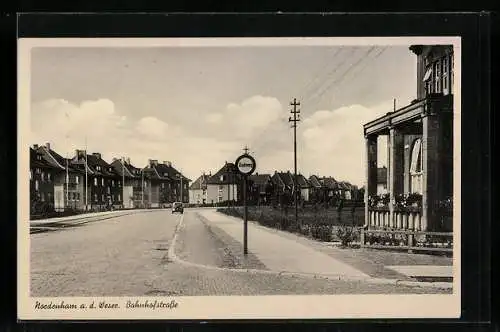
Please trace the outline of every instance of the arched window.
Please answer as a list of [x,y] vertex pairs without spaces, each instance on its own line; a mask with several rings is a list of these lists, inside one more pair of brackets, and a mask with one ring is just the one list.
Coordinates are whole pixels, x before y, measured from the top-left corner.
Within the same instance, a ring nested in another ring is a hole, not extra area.
[[410,185],[410,192],[414,193],[418,193],[422,194],[423,190],[422,185],[422,169],[423,171],[422,162],[422,143],[421,139],[418,139],[414,142],[411,156],[410,173],[411,184]]

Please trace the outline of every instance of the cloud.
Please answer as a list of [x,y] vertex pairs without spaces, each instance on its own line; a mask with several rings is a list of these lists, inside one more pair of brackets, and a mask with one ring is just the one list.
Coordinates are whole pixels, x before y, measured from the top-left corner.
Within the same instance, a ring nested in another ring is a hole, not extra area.
[[134,165],[142,167],[147,164],[148,159],[156,159],[160,161],[170,161],[193,180],[203,171],[214,171],[221,167],[225,160],[233,162],[234,151],[240,151],[240,144],[230,140],[224,141],[211,137],[198,137],[186,134],[180,126],[168,123],[158,118],[149,116],[134,121],[122,115],[111,100],[105,99],[84,102],[77,104],[60,99],[51,99],[31,104],[31,131],[30,144],[41,144],[50,143],[54,150],[64,156],[73,156],[75,149],[84,149],[86,142],[89,153],[100,152],[105,160],[111,162],[114,157],[129,157]]
[[[75,104],[62,99],[53,99],[31,104],[31,144],[51,143],[55,150],[64,155],[73,155],[75,149],[83,149],[87,140],[89,152],[100,152],[109,163],[115,157],[127,156],[138,167],[145,166],[148,159],[170,161],[194,181],[203,171],[215,172],[227,161],[234,161],[247,143],[256,160],[258,173],[293,170],[293,131],[288,124],[288,116],[277,99],[268,97],[255,96],[238,103],[230,103],[223,112],[213,113],[205,119],[210,130],[193,132],[189,127],[183,127],[156,117],[148,116],[135,120],[123,116],[110,99],[102,99]],[[319,110],[304,118],[297,129],[298,171],[307,176],[313,174],[328,176],[362,185],[364,181],[365,167],[364,161],[365,145],[362,125],[392,109],[392,101],[374,107],[354,105],[332,110]],[[379,159],[385,161],[387,150],[380,148]]]
[[[301,150],[300,163],[302,167],[310,172],[333,176],[341,180],[349,181],[359,185],[363,184],[365,175],[365,142],[363,132],[363,124],[373,120],[391,110],[391,102],[389,101],[370,108],[360,105],[352,105],[329,111],[321,110],[316,112],[304,120],[301,138]],[[379,160],[385,161],[386,156],[386,150],[379,148]]]
[[139,120],[136,126],[137,132],[146,138],[153,140],[163,140],[167,138],[169,128],[168,124],[154,117],[144,117]]
[[280,117],[283,113],[283,109],[281,104],[276,98],[257,95],[248,98],[239,103],[229,103],[223,111],[211,114],[206,117],[207,123],[218,129],[222,128],[231,130],[219,131],[218,137],[225,139],[239,140],[242,141],[250,139],[267,127],[269,123],[274,121]]

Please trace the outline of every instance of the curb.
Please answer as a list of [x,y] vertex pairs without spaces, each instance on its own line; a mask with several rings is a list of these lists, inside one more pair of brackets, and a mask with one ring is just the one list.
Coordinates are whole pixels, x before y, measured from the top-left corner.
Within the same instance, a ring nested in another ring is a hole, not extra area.
[[184,213],[176,226],[174,233],[174,236],[168,250],[167,257],[172,261],[187,266],[226,272],[252,273],[261,274],[265,274],[306,277],[313,279],[323,279],[345,281],[350,281],[365,282],[374,284],[399,285],[411,287],[415,287],[441,289],[453,289],[453,283],[437,282],[436,283],[428,282],[406,281],[397,279],[369,278],[340,275],[320,275],[300,272],[280,271],[274,271],[255,269],[243,269],[225,268],[189,262],[179,258],[175,252],[175,247],[178,235],[182,227],[184,217]]

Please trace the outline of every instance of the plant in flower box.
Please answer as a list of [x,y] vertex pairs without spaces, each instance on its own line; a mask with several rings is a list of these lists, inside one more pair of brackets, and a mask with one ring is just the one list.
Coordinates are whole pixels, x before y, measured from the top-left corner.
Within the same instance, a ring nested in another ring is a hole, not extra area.
[[422,207],[422,194],[418,193],[412,193],[408,195],[406,201],[406,205],[408,206],[420,208]]

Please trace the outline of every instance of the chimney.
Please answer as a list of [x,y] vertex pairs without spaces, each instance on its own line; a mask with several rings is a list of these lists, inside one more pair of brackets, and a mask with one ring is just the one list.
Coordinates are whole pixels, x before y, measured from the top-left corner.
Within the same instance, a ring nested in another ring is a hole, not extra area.
[[50,150],[50,143],[46,143],[45,145],[48,150]]
[[112,160],[112,162],[114,162],[118,160],[116,157],[113,157]]
[[99,159],[101,159],[101,154],[99,153],[93,153],[93,157],[94,156]]
[[149,163],[150,167],[155,166],[159,165],[158,164],[158,160],[149,159]]
[[39,145],[38,147],[38,144],[34,144],[33,147],[33,149],[36,149],[34,150],[38,149]]
[[126,158],[127,164],[131,165],[129,164],[131,164],[130,159],[129,157]]

